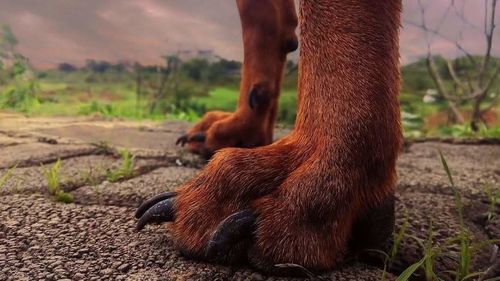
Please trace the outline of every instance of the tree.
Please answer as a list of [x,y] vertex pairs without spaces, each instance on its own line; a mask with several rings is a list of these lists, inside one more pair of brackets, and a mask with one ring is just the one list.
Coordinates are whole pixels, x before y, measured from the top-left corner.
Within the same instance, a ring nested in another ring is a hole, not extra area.
[[98,61],[90,59],[88,60],[86,60],[86,65],[85,67],[92,72],[101,74],[106,72],[107,71],[111,68],[111,63],[110,63],[106,61]]
[[18,43],[18,41],[11,29],[10,26],[1,23],[0,28],[0,65],[3,69],[4,64],[6,64],[6,61],[12,61],[15,57],[15,47]]
[[191,79],[197,82],[205,82],[207,77],[207,73],[209,70],[209,64],[207,60],[203,59],[194,59],[189,61],[182,64],[181,71],[182,71]]
[[13,53],[15,47],[18,43],[18,41],[11,29],[8,25],[4,24],[0,25],[0,49],[1,51]]
[[64,72],[73,72],[79,69],[75,66],[69,63],[60,63],[57,68],[58,68],[59,71]]
[[[441,98],[445,100],[455,119],[459,123],[466,123],[465,117],[460,110],[460,106],[464,104],[472,104],[472,110],[470,122],[472,130],[477,131],[482,120],[482,114],[499,103],[500,94],[490,91],[497,80],[500,73],[500,63],[492,57],[492,50],[494,42],[496,12],[497,0],[477,0],[478,4],[482,2],[485,8],[483,25],[480,27],[468,19],[465,14],[465,5],[460,6],[456,0],[450,0],[442,20],[434,27],[430,26],[426,19],[426,8],[422,0],[417,0],[421,18],[420,22],[405,21],[406,23],[420,28],[425,34],[427,46],[427,68]],[[475,56],[468,51],[460,41],[448,37],[441,32],[440,28],[446,18],[451,12],[468,27],[482,33],[486,44],[484,52],[479,56]],[[445,82],[446,78],[436,65],[436,56],[432,54],[431,42],[433,35],[438,37],[454,44],[457,49],[464,54],[465,59],[457,60],[446,59],[447,72],[452,82],[450,86]],[[484,107],[485,102],[490,98],[490,106]]]

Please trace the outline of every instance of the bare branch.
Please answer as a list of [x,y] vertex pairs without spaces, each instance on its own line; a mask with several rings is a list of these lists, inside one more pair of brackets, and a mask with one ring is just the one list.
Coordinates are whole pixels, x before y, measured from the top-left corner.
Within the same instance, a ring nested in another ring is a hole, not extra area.
[[438,23],[435,28],[436,32],[440,32],[439,31],[441,27],[444,23],[447,18],[450,11],[451,10],[454,3],[454,1],[451,1],[451,3],[447,8],[445,11],[444,15],[441,17]]
[[[495,27],[495,20],[496,8],[497,0],[492,0],[491,9],[491,14],[489,17],[487,7],[486,5],[485,18],[485,28],[484,33],[485,31],[486,44],[487,42],[486,52],[484,57],[479,75],[479,87],[483,87],[485,78],[487,73],[489,64],[491,60],[491,52],[493,44],[493,38]],[[488,17],[490,21],[488,25]],[[493,75],[494,78],[497,75]],[[486,1],[487,6],[488,1]]]
[[[461,51],[467,56],[470,61],[474,66],[478,64],[476,62],[474,59],[473,55],[466,50],[460,43],[442,34],[438,31],[430,28],[425,25],[419,24],[411,21],[405,20],[404,22],[408,24],[419,28],[423,30],[424,32],[433,34],[445,40],[454,44]],[[429,41],[428,44],[430,44]]]
[[460,79],[456,73],[454,68],[452,60],[446,60],[448,71],[453,80],[456,85],[464,90],[465,90],[465,86],[463,82]]
[[486,84],[483,88],[483,91],[488,92],[489,90],[492,86],[496,80],[499,76],[500,72],[500,66],[497,66],[494,72],[487,83]]
[[465,119],[459,109],[454,98],[450,95],[448,93],[445,86],[442,78],[440,75],[434,60],[430,53],[427,58],[427,65],[429,73],[434,81],[437,87],[439,94],[447,101],[450,108],[457,119],[458,123],[464,123]]
[[474,85],[472,83],[472,79],[469,74],[468,76],[467,74],[467,81],[470,93],[471,92],[475,91],[474,90]]
[[[421,0],[418,0],[418,4],[420,9],[421,19],[421,26],[424,26],[422,27],[427,28],[425,17],[425,9],[423,4]],[[429,57],[431,53],[430,39],[427,32],[424,33],[427,45],[427,50]]]
[[469,21],[465,16],[464,11],[465,5],[465,1],[462,2],[462,6],[459,12],[457,5],[456,7],[455,2],[456,1],[452,1],[452,5],[456,16],[461,19],[464,24],[469,27],[478,31],[481,31],[481,28],[478,26]]
[[427,65],[429,73],[434,81],[437,87],[437,89],[441,96],[442,96],[447,99],[448,99],[448,95],[442,78],[440,75],[436,65],[433,57],[428,55],[427,60]]
[[[483,0],[485,5],[484,30],[476,25],[469,21],[465,15],[465,1],[458,5],[456,0],[449,0],[449,4],[442,16],[433,27],[428,26],[426,15],[426,10],[423,0],[417,0],[421,16],[420,20],[414,22],[405,20],[405,24],[416,27],[422,30],[425,36],[427,47],[427,64],[428,72],[436,86],[437,90],[441,97],[447,101],[449,108],[458,122],[464,123],[465,119],[460,111],[460,106],[466,102],[472,103],[473,111],[471,122],[472,129],[477,128],[477,124],[480,120],[481,116],[481,105],[486,100],[491,88],[499,78],[500,74],[500,65],[493,64],[492,51],[494,42],[495,24],[497,0]],[[453,87],[449,87],[439,71],[435,59],[432,54],[431,43],[433,36],[454,44],[457,49],[464,54],[470,64],[474,69],[470,71],[457,72],[457,68],[453,60],[446,60],[447,70],[451,77],[453,83]],[[450,11],[456,15],[462,21],[461,28],[470,27],[477,31],[484,32],[486,43],[486,49],[481,62],[462,45],[462,37],[464,33],[460,30],[457,38],[449,37],[441,31],[441,27],[448,17]],[[500,95],[498,95],[492,99],[492,104],[497,104]]]

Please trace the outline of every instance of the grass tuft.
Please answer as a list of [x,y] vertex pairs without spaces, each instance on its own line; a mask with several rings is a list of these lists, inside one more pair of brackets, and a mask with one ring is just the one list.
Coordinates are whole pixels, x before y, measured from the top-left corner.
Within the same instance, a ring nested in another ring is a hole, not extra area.
[[17,168],[17,165],[16,165],[7,170],[7,171],[0,179],[0,189],[2,189],[6,183],[12,176],[14,172]]
[[489,203],[487,215],[487,220],[489,221],[495,217],[496,215],[496,208],[497,206],[500,202],[500,190],[494,190],[493,185],[489,183],[485,185],[486,194],[489,200]]
[[130,153],[128,149],[125,149],[120,152],[122,161],[120,167],[115,170],[109,172],[107,176],[108,181],[113,182],[115,182],[133,177],[134,173],[134,168],[135,156],[134,156]]
[[387,275],[388,271],[392,266],[398,253],[401,243],[406,234],[407,229],[409,224],[409,219],[408,214],[405,209],[405,219],[401,227],[398,232],[393,232],[393,243],[389,254],[383,251],[374,249],[369,249],[368,251],[377,253],[381,254],[384,258],[384,265],[382,273],[380,280],[384,281],[387,279]]
[[72,195],[62,190],[60,182],[60,169],[62,165],[62,162],[59,158],[52,166],[44,171],[48,189],[49,194],[53,196],[55,200],[59,202],[69,204],[67,203],[71,203],[75,200]]
[[[409,280],[418,269],[423,268],[425,275],[425,280],[432,281],[441,279],[438,275],[446,273],[454,276],[455,281],[464,281],[474,279],[484,280],[488,272],[471,272],[473,259],[475,254],[486,247],[499,243],[500,239],[487,240],[475,243],[473,241],[473,236],[466,227],[463,214],[463,205],[462,196],[455,184],[451,172],[443,154],[439,150],[440,159],[446,173],[454,194],[456,210],[460,221],[460,228],[459,232],[456,236],[449,239],[441,246],[433,246],[433,236],[432,223],[427,240],[424,244],[419,238],[413,236],[409,236],[414,239],[419,243],[423,250],[424,256],[417,262],[408,267],[396,280],[403,281]],[[457,268],[453,271],[446,271],[436,274],[434,271],[434,263],[437,257],[441,255],[453,258],[457,261]],[[446,253],[450,246],[454,246],[458,243],[459,251],[458,256],[454,257]],[[496,278],[485,280],[498,280]]]

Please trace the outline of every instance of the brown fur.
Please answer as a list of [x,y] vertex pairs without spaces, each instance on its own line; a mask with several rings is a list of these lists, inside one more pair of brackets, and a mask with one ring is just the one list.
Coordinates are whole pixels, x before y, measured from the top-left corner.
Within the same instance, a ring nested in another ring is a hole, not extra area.
[[[226,147],[244,147],[248,148],[270,144],[273,139],[273,130],[276,118],[283,71],[287,53],[294,50],[298,44],[295,32],[297,21],[293,0],[281,0],[277,1],[267,0],[252,1],[248,0],[237,0],[241,21],[243,34],[244,58],[238,105],[234,113],[216,111],[207,113],[199,123],[189,130],[187,135],[191,136],[201,132],[206,132],[206,139],[204,143],[198,142],[190,142],[187,147],[193,152],[205,155],[209,155],[219,149]],[[256,108],[250,108],[249,103],[249,93],[258,86],[258,95],[264,102]]]
[[[393,195],[396,178],[395,163],[402,141],[398,97],[400,84],[398,42],[401,0],[302,0],[301,5],[301,42],[299,92],[299,106],[295,129],[290,135],[271,145],[253,149],[231,148],[220,150],[201,173],[178,190],[176,219],[172,226],[176,246],[188,255],[201,256],[211,234],[224,218],[242,209],[251,208],[256,212],[258,219],[253,242],[248,250],[250,259],[254,265],[264,268],[280,263],[295,263],[313,269],[329,269],[335,267],[345,256],[354,221],[366,211],[377,206]],[[254,2],[264,3],[268,1],[238,0],[243,15]],[[243,79],[241,89],[246,89],[255,81]],[[292,1],[282,1],[284,10],[291,11]],[[267,9],[260,7],[248,12],[253,16]],[[260,66],[249,64],[247,71],[258,70]],[[278,73],[282,69],[275,69],[272,73]],[[258,81],[268,78],[265,74]],[[252,78],[261,76],[243,75]]]

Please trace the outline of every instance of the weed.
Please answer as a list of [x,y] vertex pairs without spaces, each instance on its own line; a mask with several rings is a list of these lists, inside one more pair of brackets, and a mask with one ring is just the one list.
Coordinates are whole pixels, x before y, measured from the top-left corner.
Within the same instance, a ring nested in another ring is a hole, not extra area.
[[486,193],[488,197],[489,201],[487,216],[488,221],[490,221],[496,214],[496,207],[500,202],[500,191],[498,190],[494,190],[494,189],[491,183],[489,183],[485,185],[485,187]]
[[473,277],[482,275],[482,272],[475,272],[471,273],[472,258],[477,252],[487,246],[490,246],[500,242],[500,239],[487,240],[476,243],[472,243],[472,236],[465,226],[463,214],[463,205],[460,192],[455,185],[449,168],[445,159],[441,151],[439,151],[440,158],[453,190],[456,202],[455,203],[460,222],[460,232],[456,238],[459,242],[460,250],[458,260],[458,267],[455,273],[455,280],[460,281],[469,279]]
[[6,183],[12,176],[14,172],[17,167],[17,165],[16,165],[7,170],[7,172],[1,177],[0,178],[0,189],[2,189]]
[[51,167],[45,170],[45,177],[47,182],[48,190],[50,194],[55,195],[60,189],[60,178],[59,176],[60,170],[62,163],[60,159],[58,159]]
[[402,241],[405,236],[409,223],[409,218],[407,212],[405,212],[405,219],[399,231],[400,232],[394,233],[394,240],[393,245],[391,249],[391,254],[388,261],[389,263],[389,268],[391,267],[395,259]]
[[443,135],[448,135],[454,137],[479,138],[483,137],[490,138],[498,138],[500,135],[500,128],[497,127],[489,128],[484,124],[479,124],[479,130],[476,132],[473,131],[469,125],[463,125],[457,124],[450,127],[445,127],[440,129],[440,133]]
[[91,186],[91,189],[94,193],[95,194],[98,196],[100,196],[101,192],[101,187],[98,185],[95,185]]
[[63,162],[59,159],[49,168],[45,169],[45,176],[47,183],[48,190],[49,194],[53,196],[58,202],[67,203],[72,203],[74,198],[71,194],[67,193],[61,188],[60,179],[60,169]]
[[383,251],[373,249],[369,249],[369,251],[381,254],[384,258],[384,265],[380,281],[385,281],[387,277],[388,270],[392,267],[394,261],[397,255],[402,241],[405,236],[409,224],[409,220],[407,212],[405,210],[405,219],[403,223],[398,232],[393,232],[393,243],[389,254]]
[[[428,240],[424,243],[417,238],[412,236],[420,245],[424,251],[424,255],[422,259],[408,267],[397,279],[399,281],[406,281],[412,276],[417,269],[421,268],[424,270],[426,280],[439,280],[438,276],[434,271],[433,265],[436,258],[441,255],[451,245],[458,244],[459,248],[458,257],[454,257],[457,261],[457,268],[453,271],[448,271],[440,272],[453,275],[456,281],[463,281],[478,277],[483,278],[487,272],[471,272],[471,267],[473,258],[476,253],[486,247],[500,242],[500,239],[485,240],[474,244],[471,233],[467,229],[464,221],[462,196],[456,187],[448,165],[441,151],[439,151],[440,159],[452,188],[454,193],[455,205],[458,214],[460,225],[460,230],[456,237],[449,239],[441,247],[433,246],[432,239],[432,226],[429,232]],[[494,278],[488,280],[499,280]]]
[[72,203],[74,200],[74,198],[72,194],[68,193],[65,192],[61,190],[62,191],[57,192],[56,196],[56,200],[59,202],[61,202],[67,204]]
[[128,149],[125,149],[121,151],[121,159],[122,161],[120,167],[114,170],[109,172],[107,176],[108,181],[113,182],[114,182],[132,177],[134,173],[134,166],[135,156],[134,156],[130,153]]
[[90,143],[97,148],[99,152],[104,153],[113,153],[114,151],[114,150],[110,144],[108,142],[104,141],[98,141],[100,142],[96,142]]
[[98,165],[94,167],[90,165],[89,170],[82,170],[79,174],[79,182],[93,187],[100,183],[102,176],[104,173],[104,169],[102,165]]

